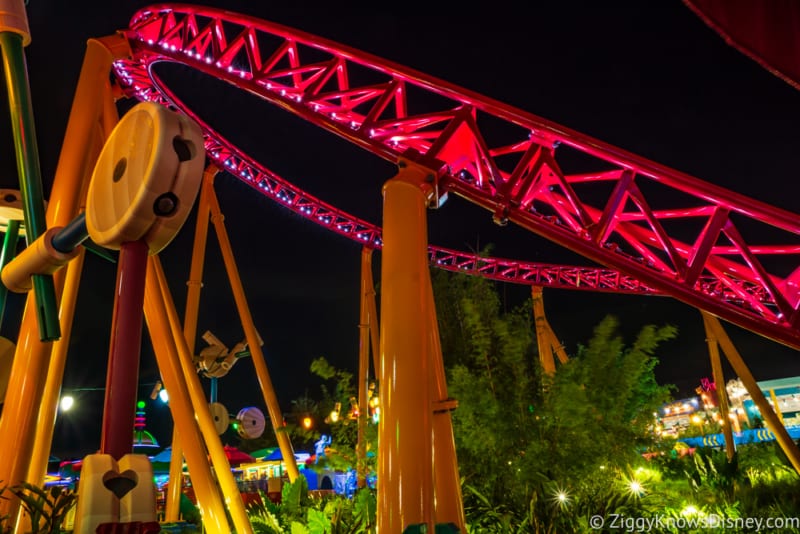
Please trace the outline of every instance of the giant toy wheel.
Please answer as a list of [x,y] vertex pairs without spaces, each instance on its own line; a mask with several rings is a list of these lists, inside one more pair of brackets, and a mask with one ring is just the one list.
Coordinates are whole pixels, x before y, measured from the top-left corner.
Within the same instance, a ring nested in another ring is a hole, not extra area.
[[[514,282],[592,290],[662,293],[792,347],[800,348],[798,324],[798,254],[800,250],[800,217],[658,164],[491,99],[356,50],[284,26],[212,8],[165,4],[142,9],[133,16],[128,34],[133,56],[115,64],[115,73],[125,93],[138,99],[165,103],[191,116],[204,127],[207,154],[223,169],[303,217],[368,246],[381,247],[380,229],[305,193],[249,157],[218,134],[180,100],[151,68],[162,61],[179,63],[228,82],[348,140],[393,163],[403,158],[435,170],[440,197],[451,192],[489,210],[498,224],[512,222],[603,265],[609,269],[550,266],[476,256],[431,246],[430,261],[441,267]],[[768,243],[749,243],[745,237],[755,228],[772,237]]]

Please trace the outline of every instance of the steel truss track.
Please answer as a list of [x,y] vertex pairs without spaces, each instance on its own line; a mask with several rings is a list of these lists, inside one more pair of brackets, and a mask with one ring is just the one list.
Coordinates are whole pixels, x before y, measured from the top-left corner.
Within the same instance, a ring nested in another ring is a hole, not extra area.
[[285,26],[208,7],[160,4],[136,12],[126,32],[134,55],[114,65],[117,81],[128,96],[170,105],[190,115],[204,127],[207,153],[219,166],[296,213],[342,235],[376,248],[381,246],[380,229],[310,195],[268,170],[222,137],[184,104],[151,67],[160,62],[180,63],[252,93],[393,163],[404,157],[436,170],[439,193],[454,193],[490,211],[497,223],[514,223],[607,267],[603,269],[537,264],[477,256],[431,246],[431,262],[440,267],[513,282],[578,289],[667,295],[791,347],[800,348],[800,333],[798,329],[800,217],[653,162],[508,105],[360,51]]

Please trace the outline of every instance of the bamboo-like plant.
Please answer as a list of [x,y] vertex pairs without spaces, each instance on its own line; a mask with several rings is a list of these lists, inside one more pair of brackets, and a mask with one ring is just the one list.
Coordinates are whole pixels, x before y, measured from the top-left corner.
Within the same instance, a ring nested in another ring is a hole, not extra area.
[[29,516],[31,525],[31,534],[61,534],[63,525],[68,513],[76,501],[77,495],[74,491],[58,486],[53,486],[49,488],[42,488],[26,482],[7,489],[20,499],[22,506]]

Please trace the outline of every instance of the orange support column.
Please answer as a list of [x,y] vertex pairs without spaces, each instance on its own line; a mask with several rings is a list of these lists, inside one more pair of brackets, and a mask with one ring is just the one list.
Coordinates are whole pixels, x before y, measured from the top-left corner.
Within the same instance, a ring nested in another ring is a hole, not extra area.
[[[376,303],[376,294],[374,288],[374,284],[371,280],[370,285],[371,292],[367,295],[367,303],[369,322],[370,344],[372,349],[373,367],[373,371],[377,374],[379,367],[380,344],[379,337],[380,329]],[[372,281],[371,274],[371,270],[369,274]]]
[[428,300],[429,341],[432,373],[431,387],[433,402],[433,436],[435,499],[435,519],[437,524],[451,523],[457,526],[460,532],[466,532],[466,521],[464,512],[456,450],[452,425],[451,412],[457,408],[457,401],[449,397],[439,335],[434,296],[429,277],[427,288]]
[[152,274],[157,279],[167,319],[175,344],[194,413],[193,417],[196,421],[203,437],[215,473],[215,477],[223,494],[235,531],[239,534],[253,534],[252,525],[247,515],[239,489],[234,478],[232,470],[213,420],[204,392],[192,360],[193,356],[188,350],[167,282],[160,260],[157,256],[151,256],[148,266],[148,277]]
[[373,250],[367,247],[363,247],[361,257],[360,319],[359,324],[359,352],[358,395],[359,412],[358,423],[357,460],[356,466],[357,476],[357,487],[362,488],[366,486],[366,432],[369,416],[368,396],[369,390],[369,364],[370,342],[370,326],[372,322],[369,311],[369,300],[374,292],[373,285],[371,257]]
[[[36,430],[34,449],[26,480],[37,485],[43,485],[50,453],[59,400],[71,336],[71,332],[85,254],[85,250],[81,250],[77,257],[70,262],[65,269],[66,273],[57,272],[54,276],[57,294],[62,295],[59,305],[59,315],[61,324],[62,338],[53,342],[51,358]],[[102,94],[101,102],[102,106],[101,115],[102,128],[93,128],[93,134],[84,144],[84,153],[89,161],[96,161],[106,140],[119,120],[119,116],[112,94],[110,84],[106,81]],[[83,211],[85,204],[85,198],[89,183],[90,169],[82,183],[82,189],[78,195],[76,213]],[[127,49],[127,41],[117,42],[123,49]],[[70,157],[62,155],[62,161],[70,161]],[[66,149],[69,142],[65,140],[64,145]],[[60,176],[58,170],[56,176]]]
[[552,375],[556,371],[554,353],[558,358],[563,365],[568,361],[568,357],[563,347],[558,341],[556,336],[552,328],[546,318],[544,310],[542,287],[536,286],[531,286],[533,312],[539,358],[543,369],[546,374]]
[[377,530],[383,533],[401,533],[411,525],[425,525],[428,532],[434,532],[434,509],[432,435],[432,406],[430,396],[431,368],[430,343],[428,337],[429,300],[427,294],[429,279],[427,256],[427,230],[426,207],[433,194],[434,175],[426,169],[401,162],[399,174],[384,185],[384,222],[382,266],[380,357],[379,375],[381,416],[379,426]]
[[254,325],[241,280],[234,258],[229,238],[224,226],[224,220],[216,197],[212,190],[213,183],[209,180],[203,184],[208,190],[209,208],[221,251],[236,305],[262,392],[290,481],[293,482],[300,476],[291,442],[288,435],[282,428],[283,417],[265,360],[261,348],[261,341]]
[[[97,156],[87,145],[94,147],[93,141],[103,129],[99,124],[104,94],[112,61],[129,53],[127,42],[121,35],[89,40],[47,208],[46,218],[48,227],[63,226],[69,223],[77,213]],[[31,464],[40,408],[43,402],[45,384],[51,356],[52,342],[44,342],[39,339],[34,297],[30,292],[26,301],[0,424],[0,481],[10,486],[22,482]],[[0,516],[16,517],[20,501],[10,496],[0,501]]]
[[[204,529],[212,534],[225,534],[231,530],[226,518],[225,509],[212,473],[200,431],[195,416],[195,412],[188,386],[172,333],[165,303],[155,271],[154,258],[150,258],[146,280],[144,304],[144,314],[160,373],[165,386],[170,393],[169,405],[175,426],[181,437],[183,445],[186,449],[186,459],[202,517]],[[181,477],[171,478],[171,486],[181,487]]]
[[784,420],[782,412],[780,408],[778,400],[773,388],[768,391],[772,400],[772,405],[780,423],[784,426]]
[[719,352],[718,342],[715,334],[712,329],[706,326],[706,334],[712,368],[712,374],[716,387],[716,391],[720,415],[722,419],[722,426],[726,449],[726,456],[729,462],[734,458],[735,452],[735,447],[729,414],[727,394],[725,387],[725,382]]
[[763,393],[757,384],[749,369],[722,327],[718,319],[702,310],[703,320],[707,331],[713,332],[734,371],[740,379],[756,405],[759,409],[764,421],[768,428],[775,436],[778,443],[797,472],[800,474],[800,450],[783,425],[780,420],[767,401]]
[[[39,422],[37,426],[32,457],[25,480],[40,486],[44,485],[54,430],[56,416],[66,362],[71,328],[73,323],[75,306],[85,254],[85,250],[81,250],[78,256],[67,265],[62,298],[60,304],[60,318],[62,329],[62,338],[54,342],[39,417]],[[61,282],[61,273],[55,273],[56,293],[62,293]]]
[[546,328],[547,327],[543,309],[542,294],[542,288],[537,286],[531,286],[534,317],[534,322],[540,363],[544,372],[549,375],[555,374],[555,363],[552,352],[548,340]]
[[[194,354],[199,310],[200,292],[202,288],[202,279],[209,220],[209,187],[202,185],[200,191],[196,219],[196,224],[188,286],[184,317],[183,332],[187,345],[190,354]],[[176,426],[173,431],[172,446],[172,455],[170,463],[169,474],[171,480],[176,480],[182,476],[183,448]],[[180,485],[173,484],[168,487],[168,493],[166,498],[165,522],[177,522],[180,514],[180,498],[182,491]],[[211,165],[206,168],[204,175],[203,183],[209,182],[213,185],[213,180],[218,171],[215,166]]]

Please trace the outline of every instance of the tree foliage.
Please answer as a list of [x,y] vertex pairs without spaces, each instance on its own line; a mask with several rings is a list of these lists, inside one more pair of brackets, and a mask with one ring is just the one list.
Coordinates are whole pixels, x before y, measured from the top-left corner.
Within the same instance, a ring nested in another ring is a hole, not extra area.
[[657,385],[654,374],[654,368],[658,360],[653,353],[661,342],[674,337],[676,330],[670,326],[657,327],[650,325],[643,327],[632,345],[627,346],[618,331],[619,323],[614,316],[606,316],[595,328],[593,336],[587,345],[579,347],[577,353],[567,364],[560,367],[547,385],[547,394],[543,396],[539,422],[544,440],[532,444],[529,453],[535,455],[547,454],[549,461],[545,472],[552,478],[591,476],[601,465],[621,467],[638,458],[642,447],[652,442],[650,430],[653,420],[652,415],[669,398],[671,387]]
[[[356,450],[358,442],[358,424],[361,419],[365,422],[365,436],[367,457],[363,459],[366,473],[374,472],[376,463],[375,454],[377,450],[377,425],[370,423],[368,414],[355,414],[352,409],[358,394],[352,372],[334,367],[322,356],[312,361],[310,371],[322,379],[321,390],[321,400],[313,401],[307,396],[292,401],[296,413],[311,414],[314,420],[314,425],[310,430],[293,429],[293,438],[311,447],[324,433],[332,438],[323,457],[317,457],[313,469],[331,469],[343,471],[356,467],[358,460]],[[337,411],[336,420],[330,415]]]
[[476,490],[464,495],[469,500],[471,493],[516,509],[529,508],[534,491],[548,481],[565,486],[596,473],[600,466],[626,465],[646,442],[653,412],[669,398],[670,387],[657,385],[654,373],[658,344],[675,336],[675,327],[646,325],[629,346],[619,333],[619,322],[609,315],[596,326],[593,337],[550,377],[543,373],[537,356],[530,299],[505,311],[495,283],[484,278],[434,271],[432,275],[444,358],[447,366],[449,394],[460,402],[452,417],[460,471],[466,483]]

